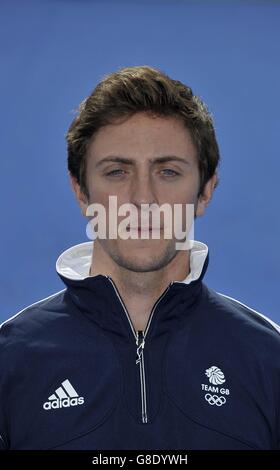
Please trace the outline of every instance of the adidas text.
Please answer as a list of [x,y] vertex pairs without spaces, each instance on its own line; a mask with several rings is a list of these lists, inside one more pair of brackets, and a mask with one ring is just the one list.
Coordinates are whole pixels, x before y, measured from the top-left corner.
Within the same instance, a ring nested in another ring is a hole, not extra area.
[[75,398],[77,397],[73,398],[57,399],[56,400],[48,401],[44,403],[43,408],[46,410],[62,408],[66,408],[72,406],[82,405],[84,402],[84,398],[82,397]]

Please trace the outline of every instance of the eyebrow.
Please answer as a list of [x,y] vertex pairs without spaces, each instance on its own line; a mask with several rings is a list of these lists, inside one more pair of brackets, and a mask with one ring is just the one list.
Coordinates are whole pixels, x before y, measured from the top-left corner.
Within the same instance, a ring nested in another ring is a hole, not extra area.
[[[97,162],[96,167],[98,167],[105,163],[111,162],[120,163],[131,165],[135,164],[135,160],[127,158],[120,156],[115,156],[110,156],[104,157],[104,158]],[[189,165],[189,161],[184,158],[185,157],[181,157],[174,155],[165,155],[167,156],[162,156],[150,159],[149,158],[149,162],[153,164],[156,163],[163,163],[173,161],[178,161],[185,164]]]

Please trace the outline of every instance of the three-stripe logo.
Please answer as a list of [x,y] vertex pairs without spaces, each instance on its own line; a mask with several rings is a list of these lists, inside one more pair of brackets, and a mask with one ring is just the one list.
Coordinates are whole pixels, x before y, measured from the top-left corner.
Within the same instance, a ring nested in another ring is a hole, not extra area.
[[66,408],[72,406],[82,405],[84,402],[84,397],[80,397],[68,379],[67,379],[62,382],[61,386],[56,389],[54,394],[48,397],[48,401],[46,401],[43,405],[44,410],[56,409],[61,408]]

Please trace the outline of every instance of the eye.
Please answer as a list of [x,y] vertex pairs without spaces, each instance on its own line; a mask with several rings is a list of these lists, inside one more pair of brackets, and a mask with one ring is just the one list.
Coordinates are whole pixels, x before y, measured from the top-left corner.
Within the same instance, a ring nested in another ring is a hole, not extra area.
[[106,172],[106,176],[122,176],[125,172],[124,170],[120,169],[116,169],[111,171],[107,173]]
[[179,176],[177,175],[181,174],[176,171],[172,169],[167,168],[162,170],[161,170],[164,174],[164,176],[172,177],[173,176]]

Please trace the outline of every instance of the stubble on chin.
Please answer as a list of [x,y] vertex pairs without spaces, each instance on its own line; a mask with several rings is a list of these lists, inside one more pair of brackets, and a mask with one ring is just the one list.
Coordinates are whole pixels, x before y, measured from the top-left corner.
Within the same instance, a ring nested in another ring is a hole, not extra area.
[[141,252],[143,253],[133,254],[133,249],[126,250],[125,246],[120,248],[117,244],[105,243],[103,244],[103,248],[114,262],[117,265],[129,271],[138,272],[146,272],[157,271],[164,268],[166,266],[173,260],[178,253],[176,250],[174,241],[169,241],[169,243],[157,250],[156,247],[149,249],[148,253]]

